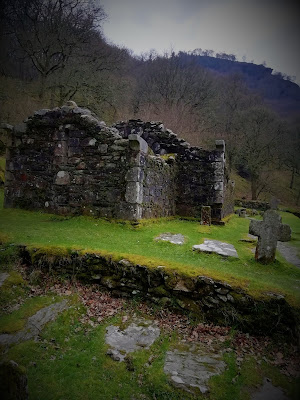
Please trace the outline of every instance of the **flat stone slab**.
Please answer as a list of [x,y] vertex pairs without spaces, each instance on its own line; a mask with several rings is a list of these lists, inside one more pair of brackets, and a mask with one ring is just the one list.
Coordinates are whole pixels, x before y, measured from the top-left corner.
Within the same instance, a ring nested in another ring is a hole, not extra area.
[[238,255],[236,250],[234,246],[230,244],[215,240],[211,240],[205,239],[203,244],[193,246],[193,250],[200,251],[198,252],[214,253],[227,257],[233,257],[238,258]]
[[58,314],[67,308],[67,300],[63,300],[63,301],[56,303],[50,305],[40,310],[35,314],[29,318],[23,330],[17,332],[12,334],[0,334],[0,344],[5,345],[9,345],[15,343],[32,339],[38,336],[44,325],[49,322],[55,319]]
[[271,382],[267,379],[264,379],[264,383],[260,390],[251,396],[251,400],[290,400],[290,398],[286,396],[281,388],[273,386]]
[[167,241],[173,244],[181,245],[184,244],[185,239],[183,235],[181,234],[174,234],[168,233],[164,233],[155,238],[155,240],[160,241]]
[[5,272],[4,273],[0,273],[0,287],[2,286],[4,282],[9,276],[9,274]]
[[172,351],[167,351],[165,360],[164,371],[165,373],[170,376],[171,381],[175,386],[190,392],[195,392],[195,388],[199,389],[201,393],[209,392],[208,381],[212,376],[221,374],[225,369],[226,365],[220,354],[208,352],[203,349],[202,348],[190,345],[188,346],[186,351],[176,349]]
[[106,328],[106,333],[105,340],[107,344],[112,347],[106,352],[116,361],[124,361],[127,354],[144,348],[149,348],[160,335],[160,330],[152,321],[148,320],[144,320],[140,319],[130,324],[127,328],[123,330],[118,326],[112,325]]
[[287,261],[292,264],[299,268],[300,268],[300,259],[298,256],[298,249],[286,243],[280,242],[282,241],[278,241],[277,244],[277,248],[281,254],[286,260]]

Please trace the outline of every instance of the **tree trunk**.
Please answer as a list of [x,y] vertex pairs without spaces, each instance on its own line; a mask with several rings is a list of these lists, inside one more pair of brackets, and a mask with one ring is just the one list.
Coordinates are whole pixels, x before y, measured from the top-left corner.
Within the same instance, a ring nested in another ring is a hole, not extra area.
[[251,196],[252,200],[257,200],[258,181],[256,177],[252,177],[251,180]]
[[39,98],[42,103],[44,99],[45,89],[46,79],[46,75],[41,75],[40,85],[39,92]]
[[294,181],[295,169],[293,166],[292,170],[292,174],[290,184],[290,187],[289,185],[290,189],[293,189]]
[[299,188],[298,197],[297,195],[296,205],[298,206],[299,205],[300,195],[300,190]]
[[51,87],[50,100],[50,108],[54,108],[55,106],[55,90],[54,86]]

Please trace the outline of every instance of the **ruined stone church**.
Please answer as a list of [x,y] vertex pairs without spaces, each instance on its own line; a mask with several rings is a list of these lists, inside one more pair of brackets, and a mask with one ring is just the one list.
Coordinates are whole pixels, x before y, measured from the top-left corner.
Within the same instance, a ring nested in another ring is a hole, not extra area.
[[134,220],[178,215],[200,218],[202,206],[211,206],[211,220],[217,222],[232,210],[231,188],[226,175],[225,156],[225,144],[223,140],[216,141],[216,148],[211,151],[192,146],[158,122],[144,122],[140,120],[132,120],[116,123],[110,128],[87,109],[80,108],[73,102],[69,102],[60,108],[39,110],[24,123],[16,126],[12,129],[11,142],[7,152],[5,192],[5,207],[16,207],[39,210],[65,215],[87,215],[117,219]]

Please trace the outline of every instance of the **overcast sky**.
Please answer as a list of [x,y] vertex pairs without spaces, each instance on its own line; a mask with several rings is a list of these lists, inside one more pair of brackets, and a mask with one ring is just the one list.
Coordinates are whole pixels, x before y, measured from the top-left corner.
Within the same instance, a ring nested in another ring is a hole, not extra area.
[[267,65],[277,71],[296,77],[297,83],[300,84],[300,60],[299,51],[300,29],[300,8],[297,1],[291,0],[99,0],[108,16],[108,20],[104,23],[103,30],[106,37],[110,42],[129,48],[136,54],[147,52],[151,49],[155,49],[160,53],[171,49],[188,51],[196,48],[209,49],[219,52],[234,53],[241,62],[242,57],[246,55],[246,61],[260,64],[265,61]]

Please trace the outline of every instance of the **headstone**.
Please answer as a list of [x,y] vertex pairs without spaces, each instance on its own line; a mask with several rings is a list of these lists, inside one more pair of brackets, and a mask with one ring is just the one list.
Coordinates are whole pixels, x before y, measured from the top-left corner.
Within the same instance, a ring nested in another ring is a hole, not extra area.
[[246,216],[246,208],[241,208],[239,211],[239,216],[243,218],[247,217]]
[[272,197],[270,201],[270,208],[273,210],[277,210],[280,203],[280,200],[274,197]]
[[11,360],[7,362],[2,362],[0,365],[0,388],[1,398],[7,400],[27,400],[28,398],[27,377],[24,369],[15,362]]
[[201,225],[211,225],[211,207],[209,206],[202,206],[201,211]]
[[275,258],[276,249],[278,240],[283,241],[290,240],[291,236],[291,228],[287,225],[282,223],[282,218],[275,210],[269,210],[264,213],[263,221],[255,220],[251,220],[249,228],[249,233],[253,235],[258,236],[258,242],[256,248],[255,255],[255,259],[260,262],[265,264],[273,262]]
[[215,240],[211,240],[205,239],[203,244],[193,246],[193,250],[202,252],[211,253],[215,253],[223,256],[228,257],[228,256],[238,258],[238,255],[234,246],[230,244]]

